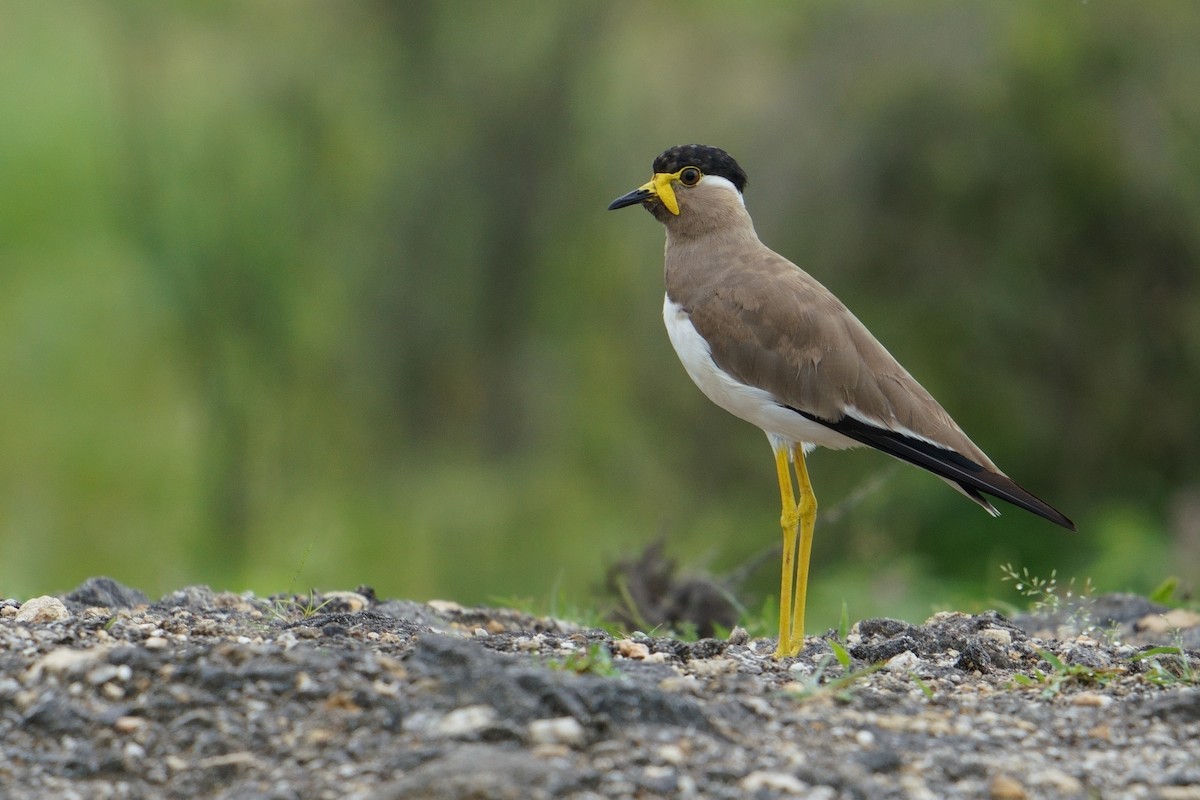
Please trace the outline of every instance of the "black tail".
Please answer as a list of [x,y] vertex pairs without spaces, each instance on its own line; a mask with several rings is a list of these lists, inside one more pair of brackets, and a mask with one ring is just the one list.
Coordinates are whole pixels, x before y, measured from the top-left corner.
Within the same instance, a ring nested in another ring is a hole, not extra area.
[[873,426],[848,416],[834,424],[794,408],[792,410],[849,438],[922,468],[958,485],[967,496],[989,509],[991,505],[979,495],[985,493],[1024,509],[1072,531],[1076,530],[1075,524],[1057,509],[1024,489],[1005,475],[991,471],[960,454],[925,441]]

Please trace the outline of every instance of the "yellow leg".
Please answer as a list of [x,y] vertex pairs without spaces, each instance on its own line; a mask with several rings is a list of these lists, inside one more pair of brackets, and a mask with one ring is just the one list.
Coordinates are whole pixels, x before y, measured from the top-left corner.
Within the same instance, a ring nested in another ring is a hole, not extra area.
[[782,505],[781,526],[783,538],[783,550],[779,622],[779,637],[775,657],[780,658],[792,655],[799,651],[799,644],[793,646],[792,640],[794,625],[792,616],[794,603],[796,539],[799,520],[799,511],[794,498],[791,474],[788,465],[788,449],[781,447],[774,450]]
[[796,508],[800,526],[799,557],[796,573],[793,610],[791,616],[793,645],[797,653],[803,644],[807,583],[817,507],[817,503],[808,474],[802,445],[795,445],[793,449],[793,461],[796,474],[799,494],[799,502]]

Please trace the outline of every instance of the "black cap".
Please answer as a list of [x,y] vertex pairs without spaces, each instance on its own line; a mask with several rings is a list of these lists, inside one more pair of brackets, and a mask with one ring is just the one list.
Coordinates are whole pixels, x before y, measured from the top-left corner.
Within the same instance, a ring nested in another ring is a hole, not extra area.
[[674,173],[688,166],[698,167],[704,174],[723,177],[729,180],[740,192],[744,192],[747,181],[746,173],[727,152],[717,147],[695,144],[674,146],[665,151],[654,160],[652,167],[654,173]]

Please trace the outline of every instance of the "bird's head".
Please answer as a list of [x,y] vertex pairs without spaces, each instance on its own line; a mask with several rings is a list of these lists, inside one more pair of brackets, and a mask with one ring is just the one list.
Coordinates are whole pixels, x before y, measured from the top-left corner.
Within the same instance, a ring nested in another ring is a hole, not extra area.
[[742,206],[742,194],[747,182],[746,174],[733,158],[722,149],[706,145],[690,144],[672,147],[658,156],[652,164],[653,176],[649,182],[613,201],[608,208],[613,210],[640,203],[665,224],[670,224],[674,218],[695,213],[701,208],[717,206],[733,201]]

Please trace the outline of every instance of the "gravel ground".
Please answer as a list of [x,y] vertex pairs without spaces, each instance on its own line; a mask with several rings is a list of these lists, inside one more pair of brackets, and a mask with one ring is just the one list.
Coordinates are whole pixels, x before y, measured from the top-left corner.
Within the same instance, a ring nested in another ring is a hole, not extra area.
[[[810,637],[800,657],[776,661],[771,640],[750,638],[737,628],[727,640],[615,639],[604,632],[507,610],[377,599],[369,589],[304,597],[255,598],[190,586],[153,602],[140,593],[100,577],[59,598],[0,600],[0,798],[362,798],[817,798],[1200,798],[1200,677],[1200,616],[1125,595],[1104,596],[1053,614],[1008,620],[996,613],[938,615],[919,626],[885,619],[861,620],[840,645],[834,635]],[[1182,656],[1148,648],[1173,645]]]

